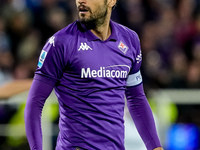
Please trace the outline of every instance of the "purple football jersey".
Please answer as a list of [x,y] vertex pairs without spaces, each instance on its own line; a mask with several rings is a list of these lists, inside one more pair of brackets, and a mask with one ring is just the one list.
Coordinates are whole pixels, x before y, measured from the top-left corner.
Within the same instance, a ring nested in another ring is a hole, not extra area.
[[136,33],[128,28],[111,21],[110,22],[112,33],[110,37],[107,40],[103,41],[94,35],[91,31],[86,29],[85,26],[78,21],[76,21],[58,32],[51,37],[46,44],[43,49],[40,56],[36,73],[36,78],[42,77],[43,82],[47,82],[55,87],[55,92],[58,99],[60,112],[59,127],[60,131],[58,137],[56,150],[69,150],[78,148],[92,150],[124,150],[124,122],[123,118],[124,114],[125,92],[126,86],[136,86],[142,83],[142,79],[139,71],[141,63],[141,53],[139,39]]

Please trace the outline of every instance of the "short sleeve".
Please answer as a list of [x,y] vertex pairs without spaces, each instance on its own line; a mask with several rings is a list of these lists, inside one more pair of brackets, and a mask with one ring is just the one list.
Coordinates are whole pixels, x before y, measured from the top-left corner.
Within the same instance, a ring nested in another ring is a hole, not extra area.
[[[54,84],[62,77],[63,71],[65,67],[63,51],[60,47],[62,46],[58,46],[60,45],[55,42],[57,42],[56,36],[52,36],[45,45],[42,50],[39,57],[37,68],[36,73],[35,71],[36,76],[40,75],[41,76],[46,77],[47,81],[45,82],[53,82],[50,84]],[[42,79],[44,79],[43,77]]]
[[132,41],[132,42],[134,46],[135,50],[133,54],[133,63],[131,69],[127,78],[127,86],[136,86],[141,84],[142,82],[142,78],[140,70],[141,65],[142,61],[142,54],[141,50],[140,41],[138,36],[135,32],[134,36],[135,35]]

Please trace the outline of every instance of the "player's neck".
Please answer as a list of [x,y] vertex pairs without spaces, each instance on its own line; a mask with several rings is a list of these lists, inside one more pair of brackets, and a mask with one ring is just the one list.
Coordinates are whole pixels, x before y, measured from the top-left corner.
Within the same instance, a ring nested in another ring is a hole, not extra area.
[[105,19],[104,23],[103,24],[99,26],[94,29],[91,29],[91,32],[103,41],[107,40],[110,36],[111,35],[110,20],[110,16],[107,16]]

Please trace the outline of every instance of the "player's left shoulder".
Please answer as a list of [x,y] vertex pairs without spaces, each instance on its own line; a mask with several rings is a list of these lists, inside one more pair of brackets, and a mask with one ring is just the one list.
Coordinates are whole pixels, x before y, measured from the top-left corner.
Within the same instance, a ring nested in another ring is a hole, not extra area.
[[113,21],[112,22],[113,26],[115,27],[118,32],[118,34],[121,34],[121,36],[126,36],[126,38],[135,39],[139,39],[139,37],[137,33],[133,30],[128,27],[121,24],[117,23]]
[[[115,22],[112,22],[112,24],[116,33],[118,38],[117,40],[119,40],[121,44],[122,43],[127,46],[129,50],[127,52],[131,54],[135,55],[140,52],[140,42],[138,34],[133,30],[125,26]],[[119,45],[121,45],[120,43]]]

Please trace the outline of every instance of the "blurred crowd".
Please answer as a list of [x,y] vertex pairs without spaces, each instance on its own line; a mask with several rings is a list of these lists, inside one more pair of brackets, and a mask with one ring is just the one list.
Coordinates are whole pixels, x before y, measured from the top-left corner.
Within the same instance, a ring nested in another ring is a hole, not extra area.
[[[159,88],[200,88],[200,0],[119,0],[117,7],[113,10],[112,19],[136,31],[140,38],[143,57],[143,62],[141,70],[143,75],[144,84],[146,89]],[[32,78],[37,65],[38,57],[42,48],[49,37],[51,37],[54,33],[77,19],[77,12],[75,4],[75,0],[0,0],[0,85],[10,80],[19,79]]]
[[[119,0],[117,6],[113,11],[112,20],[124,25],[132,29],[137,32],[140,38],[143,60],[141,70],[143,77],[145,90],[165,88],[185,88],[189,89],[200,88],[200,0]],[[0,86],[9,81],[19,79],[33,78],[35,70],[37,66],[38,58],[43,47],[47,40],[56,32],[77,19],[77,12],[75,0],[0,0]],[[197,106],[183,106],[179,107],[179,115],[185,117],[179,117],[179,122],[187,120],[200,124],[199,115],[199,105]],[[0,107],[0,123],[6,123],[11,119],[8,117],[15,113],[15,109],[11,109]],[[184,110],[187,112],[182,115],[180,110]],[[191,118],[196,113],[196,120]],[[0,146],[3,141],[0,135]],[[194,112],[191,116],[189,112]],[[4,146],[8,150],[8,145]],[[23,117],[23,111],[21,113]],[[0,149],[3,149],[1,145]],[[193,110],[198,110],[198,112]]]

